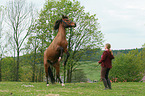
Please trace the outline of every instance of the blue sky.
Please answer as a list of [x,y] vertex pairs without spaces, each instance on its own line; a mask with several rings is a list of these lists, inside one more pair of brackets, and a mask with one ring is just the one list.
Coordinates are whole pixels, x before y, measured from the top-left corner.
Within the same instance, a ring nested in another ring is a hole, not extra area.
[[[91,14],[96,14],[96,18],[100,19],[98,21],[100,24],[102,33],[104,34],[105,43],[109,43],[112,45],[112,49],[126,49],[141,48],[142,46],[145,42],[145,0],[77,0],[80,1],[81,5],[85,7],[85,12],[89,12]],[[34,3],[35,6],[39,9],[41,9],[42,8],[45,1],[46,0],[27,0],[30,2]],[[5,1],[6,2],[10,0],[0,0],[0,5],[5,5]]]

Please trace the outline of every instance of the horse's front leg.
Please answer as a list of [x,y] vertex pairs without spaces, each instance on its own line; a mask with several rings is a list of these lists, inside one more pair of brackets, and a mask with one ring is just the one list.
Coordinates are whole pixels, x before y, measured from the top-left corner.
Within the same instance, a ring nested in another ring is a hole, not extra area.
[[[65,77],[66,71],[65,73],[66,69],[66,63],[70,55],[68,51],[64,52],[67,54],[66,58],[63,65],[64,65],[64,79]],[[64,81],[65,83],[65,78]]]
[[60,61],[63,55],[64,50],[63,47],[59,47],[58,46],[57,51],[59,51],[60,55],[58,61]]
[[68,51],[65,52],[67,56],[66,57],[65,61],[64,62],[64,66],[66,66],[66,63],[70,55]]
[[61,81],[60,76],[58,73],[57,77],[59,81],[62,85],[63,86],[65,86],[65,84]]

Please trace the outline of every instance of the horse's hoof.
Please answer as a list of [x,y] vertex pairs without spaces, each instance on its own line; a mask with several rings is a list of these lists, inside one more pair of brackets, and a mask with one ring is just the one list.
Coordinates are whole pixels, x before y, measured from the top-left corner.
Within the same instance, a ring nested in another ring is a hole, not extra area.
[[66,85],[62,83],[62,86],[64,86]]
[[49,84],[46,85],[49,86]]

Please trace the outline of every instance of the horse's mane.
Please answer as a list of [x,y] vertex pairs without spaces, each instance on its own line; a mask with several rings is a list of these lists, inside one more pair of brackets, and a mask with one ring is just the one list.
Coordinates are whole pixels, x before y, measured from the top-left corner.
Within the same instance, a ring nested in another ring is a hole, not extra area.
[[69,19],[68,18],[67,16],[62,16],[62,19],[61,19],[56,21],[54,26],[54,30],[57,30],[59,28],[59,24],[63,21],[61,20],[65,18]]

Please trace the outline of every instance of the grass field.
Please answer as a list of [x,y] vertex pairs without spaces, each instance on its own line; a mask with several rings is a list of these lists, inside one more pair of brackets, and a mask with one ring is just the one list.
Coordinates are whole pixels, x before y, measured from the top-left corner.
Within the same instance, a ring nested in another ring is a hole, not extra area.
[[93,81],[94,80],[98,80],[99,82],[100,78],[100,71],[101,69],[100,64],[99,66],[97,62],[87,61],[83,61],[85,62],[81,62],[81,65],[77,68],[83,69],[84,73],[85,73],[87,78]]
[[145,83],[141,82],[134,82],[116,83],[112,83],[112,90],[103,90],[104,87],[103,86],[102,82],[94,83],[66,83],[64,87],[63,88],[60,84],[50,85],[48,88],[45,83],[45,82],[38,83],[24,82],[0,82],[0,96],[145,96]]

